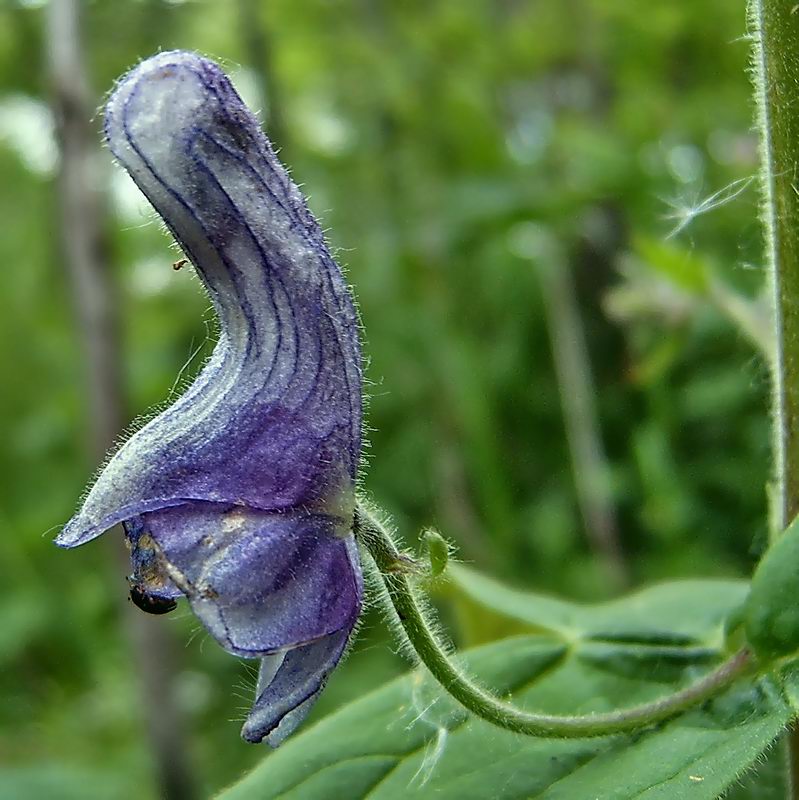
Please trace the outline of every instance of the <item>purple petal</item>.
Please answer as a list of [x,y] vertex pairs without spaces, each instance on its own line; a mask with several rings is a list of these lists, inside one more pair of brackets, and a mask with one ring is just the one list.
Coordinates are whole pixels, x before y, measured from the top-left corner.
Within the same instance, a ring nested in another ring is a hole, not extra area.
[[197,502],[142,515],[142,525],[159,547],[171,580],[186,594],[197,617],[228,652],[245,657],[260,656],[310,643],[336,632],[351,629],[361,610],[362,580],[353,537],[338,519],[298,512],[279,514],[226,505]]
[[242,734],[249,740],[277,744],[299,724],[342,655],[361,611],[363,589],[360,565],[352,533],[355,482],[361,446],[361,379],[357,316],[343,277],[326,247],[321,230],[257,124],[217,65],[195,54],[172,51],[144,61],[118,84],[106,108],[106,136],[111,150],[153,204],[198,271],[220,317],[220,339],[209,362],[183,397],[139,430],[110,459],[77,513],[55,541],[66,548],[83,544],[121,520],[124,524],[132,556],[131,597],[143,610],[163,614],[183,592],[210,633],[232,654],[263,658],[257,702]]
[[256,701],[242,729],[242,736],[247,742],[258,743],[265,739],[270,746],[276,747],[297,728],[324,687],[328,677],[340,660],[345,650],[351,629],[346,629],[330,635],[314,643],[263,659],[259,676]]
[[133,435],[108,463],[81,508],[56,540],[62,547],[83,544],[117,522],[192,500],[235,503],[270,512],[301,507],[318,513],[351,514],[353,489],[360,451],[361,383],[357,316],[344,280],[324,243],[322,232],[252,116],[217,65],[192,53],[162,53],[142,63],[119,83],[106,108],[106,136],[112,151],[159,212],[199,272],[220,317],[221,335],[213,356],[184,397]]

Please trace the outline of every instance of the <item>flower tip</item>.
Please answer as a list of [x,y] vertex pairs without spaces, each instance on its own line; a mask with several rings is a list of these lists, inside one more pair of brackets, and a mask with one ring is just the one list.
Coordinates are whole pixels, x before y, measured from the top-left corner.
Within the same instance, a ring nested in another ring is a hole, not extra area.
[[84,525],[80,515],[76,515],[67,522],[58,534],[53,541],[59,547],[66,549],[71,549],[81,545],[98,535],[91,529]]
[[57,535],[53,541],[55,545],[61,548],[66,549],[70,549],[75,545],[72,545],[68,532],[64,529]]
[[193,51],[177,50],[172,50],[159,53],[143,60],[129,71],[120,81],[112,96],[124,86],[146,80],[154,82],[168,80],[177,76],[181,69],[201,72],[206,74],[213,73],[218,76],[224,75],[221,69],[215,62]]
[[207,114],[209,96],[215,88],[227,85],[227,80],[219,65],[193,51],[164,51],[141,62],[122,78],[110,96],[104,111],[105,137],[115,155],[126,163],[122,155],[134,136],[161,130],[160,140],[165,143],[169,140],[163,132],[170,129],[175,133],[191,130],[197,119]]
[[249,744],[259,744],[265,740],[269,743],[269,738],[264,736],[264,734],[262,730],[248,719],[242,727],[240,735],[241,735],[241,739]]

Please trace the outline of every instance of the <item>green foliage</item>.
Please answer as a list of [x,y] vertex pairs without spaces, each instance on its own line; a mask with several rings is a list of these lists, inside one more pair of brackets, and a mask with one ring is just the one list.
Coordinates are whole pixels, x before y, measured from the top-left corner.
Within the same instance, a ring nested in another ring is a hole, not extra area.
[[752,580],[751,592],[744,606],[743,617],[747,639],[758,655],[766,661],[796,653],[799,649],[799,608],[797,601],[799,594],[799,520],[794,520],[787,530],[773,543],[757,567]]
[[[744,680],[697,711],[634,736],[574,741],[535,739],[504,732],[465,714],[422,673],[414,672],[350,704],[292,740],[218,798],[228,800],[253,797],[304,800],[334,796],[388,800],[412,794],[421,798],[540,798],[574,800],[717,798],[763,756],[789,719],[791,709],[771,679]],[[467,669],[482,682],[524,707],[553,713],[600,712],[651,700],[689,682],[723,656],[722,622],[746,595],[744,582],[681,582],[664,584],[609,604],[582,606],[508,589],[470,570],[455,569],[457,588],[500,613],[516,617],[535,632],[478,648],[466,654]]]
[[[367,486],[409,532],[435,523],[466,561],[524,587],[594,602],[614,594],[578,511],[536,263],[539,234],[557,243],[575,280],[608,464],[608,481],[631,585],[668,576],[748,576],[765,539],[769,435],[766,363],[718,300],[671,281],[662,261],[704,266],[739,298],[757,304],[763,277],[753,188],[700,213],[702,200],[756,172],[743,1],[662,2],[646,8],[619,0],[386,3],[317,0],[256,2],[255,25],[244,29],[240,3],[95,0],[84,4],[84,45],[96,103],[130,64],[160,48],[192,47],[226,62],[263,115],[295,177],[304,184],[358,293],[365,328],[370,386]],[[115,798],[119,781],[143,800],[159,796],[144,726],[138,675],[120,621],[127,586],[112,549],[102,542],[67,556],[50,544],[96,466],[87,446],[86,366],[55,220],[55,176],[44,50],[44,2],[5,0],[0,3],[0,257],[5,272],[0,302],[0,428],[0,697],[0,789],[21,800],[60,795],[45,779],[64,765],[101,796]],[[98,148],[98,187],[106,192],[107,268],[116,285],[129,420],[168,397],[182,367],[184,383],[209,351],[209,304],[188,271],[170,269],[177,255]],[[237,715],[255,688],[248,670],[205,642],[187,613],[163,623],[176,646],[173,668],[199,795],[208,796],[262,756],[239,741]],[[403,669],[378,621],[366,620],[353,655],[333,678],[314,715],[320,718]],[[526,621],[487,610],[461,593],[441,597],[442,609],[459,646],[530,630]],[[666,289],[676,313],[611,314],[610,291],[628,287],[630,265],[646,278],[643,294],[651,298]],[[252,30],[263,35],[264,49],[253,48]]]
[[702,294],[706,292],[709,282],[709,270],[707,265],[700,256],[695,253],[680,247],[671,242],[640,237],[634,244],[635,249],[639,255],[643,259],[656,271],[663,275],[666,281],[673,286],[694,294]]
[[80,770],[65,764],[55,764],[38,765],[34,768],[11,768],[0,771],[0,798],[28,798],[47,797],[56,800],[126,800],[129,796],[129,787],[121,777],[99,770]]

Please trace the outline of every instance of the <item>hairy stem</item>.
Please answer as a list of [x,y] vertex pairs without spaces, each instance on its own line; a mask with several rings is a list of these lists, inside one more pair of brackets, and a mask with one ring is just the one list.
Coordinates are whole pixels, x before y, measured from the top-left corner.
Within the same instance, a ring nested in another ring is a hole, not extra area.
[[749,669],[753,661],[751,653],[745,649],[739,651],[702,679],[682,690],[649,703],[607,713],[578,716],[548,715],[525,711],[501,700],[474,683],[457,668],[440,642],[427,618],[408,573],[409,559],[398,550],[385,526],[365,507],[359,505],[355,528],[357,538],[375,562],[385,587],[386,593],[411,646],[421,661],[446,691],[477,716],[499,727],[530,736],[558,738],[581,738],[605,736],[637,730],[674,716],[718,694]]
[[772,524],[772,535],[777,536],[799,512],[799,384],[799,174],[799,70],[799,19],[794,4],[776,0],[754,0],[752,10],[755,46],[754,52],[755,86],[761,154],[762,217],[765,231],[767,261],[772,290],[776,345],[776,353],[773,371],[773,408],[775,464],[775,493]]
[[[762,217],[765,231],[767,260],[772,289],[776,350],[772,371],[774,448],[775,466],[771,532],[772,540],[799,511],[799,333],[799,58],[799,17],[796,4],[783,0],[752,0],[751,15],[754,42],[753,61],[761,155]],[[789,734],[789,798],[799,799],[799,729],[795,726]]]

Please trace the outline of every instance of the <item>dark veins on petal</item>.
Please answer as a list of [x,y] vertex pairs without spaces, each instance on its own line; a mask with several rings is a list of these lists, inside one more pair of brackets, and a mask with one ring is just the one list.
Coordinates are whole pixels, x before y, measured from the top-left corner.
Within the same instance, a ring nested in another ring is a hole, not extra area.
[[[262,510],[286,510],[299,507],[326,512],[339,505],[347,517],[360,454],[361,384],[357,316],[344,280],[324,243],[321,230],[252,117],[220,70],[209,62],[182,54],[162,54],[144,77],[135,72],[119,84],[106,112],[106,133],[111,148],[160,213],[200,273],[219,313],[222,331],[215,354],[188,392],[173,406],[143,428],[113,457],[79,514],[61,535],[64,545],[83,543],[114,523],[140,513],[190,500],[238,503]],[[125,492],[114,491],[125,473]],[[140,455],[146,448],[148,464],[142,465]]]
[[352,531],[355,483],[361,448],[361,378],[357,315],[343,276],[326,247],[322,231],[258,125],[218,66],[194,53],[172,52],[149,58],[119,82],[105,109],[106,137],[112,152],[154,206],[192,262],[211,297],[220,320],[220,337],[212,357],[188,390],[176,402],[137,431],[109,460],[77,513],[56,540],[63,547],[79,546],[122,521],[131,553],[130,598],[146,612],[166,613],[182,593],[212,636],[231,654],[262,659],[256,702],[243,730],[245,739],[277,745],[299,725],[344,652],[360,613],[363,593],[361,569]]

